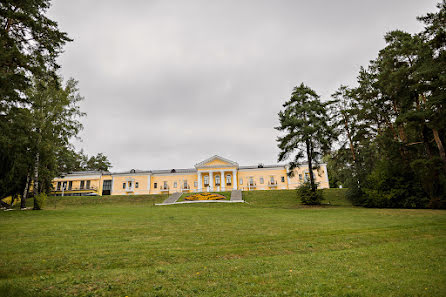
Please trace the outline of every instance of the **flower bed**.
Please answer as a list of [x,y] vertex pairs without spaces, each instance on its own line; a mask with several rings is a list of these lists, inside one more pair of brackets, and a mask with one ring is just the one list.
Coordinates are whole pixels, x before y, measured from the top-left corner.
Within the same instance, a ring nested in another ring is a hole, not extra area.
[[226,199],[226,197],[222,195],[214,193],[198,193],[196,194],[195,194],[185,197],[184,200],[188,201],[207,200],[222,200]]

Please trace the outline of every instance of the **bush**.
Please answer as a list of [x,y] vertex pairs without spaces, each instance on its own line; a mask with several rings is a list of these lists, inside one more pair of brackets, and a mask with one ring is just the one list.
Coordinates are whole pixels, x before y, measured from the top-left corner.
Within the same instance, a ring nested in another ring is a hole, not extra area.
[[34,202],[34,207],[36,210],[40,210],[43,209],[44,206],[47,198],[47,195],[44,193],[40,193],[34,197],[35,203]]
[[323,195],[321,190],[312,191],[311,187],[309,183],[306,183],[297,188],[297,194],[301,201],[303,205],[320,205],[323,199]]

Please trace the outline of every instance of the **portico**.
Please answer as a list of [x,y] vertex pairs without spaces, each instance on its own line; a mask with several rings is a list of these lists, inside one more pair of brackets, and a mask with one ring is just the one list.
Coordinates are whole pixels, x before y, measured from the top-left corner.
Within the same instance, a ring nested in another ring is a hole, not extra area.
[[206,160],[195,165],[195,167],[197,170],[198,182],[198,186],[197,191],[200,192],[205,191],[209,192],[216,191],[229,191],[237,189],[237,173],[238,165],[237,163],[218,156],[214,156]]

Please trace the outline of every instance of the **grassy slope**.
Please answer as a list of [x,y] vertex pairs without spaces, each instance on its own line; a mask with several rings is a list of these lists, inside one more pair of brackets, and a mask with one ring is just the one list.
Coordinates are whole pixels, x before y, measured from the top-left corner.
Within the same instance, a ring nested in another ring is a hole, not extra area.
[[[293,191],[259,192],[244,193],[247,204],[202,204],[155,207],[152,203],[162,201],[163,197],[127,197],[95,198],[59,198],[56,210],[51,207],[51,200],[46,211],[16,211],[0,213],[1,240],[0,265],[0,295],[17,296],[35,295],[132,296],[189,296],[193,295],[240,296],[440,296],[446,295],[446,211],[371,209],[348,207],[301,208],[296,202]],[[338,197],[335,204],[349,204]],[[338,195],[337,190],[330,190],[329,197]]]

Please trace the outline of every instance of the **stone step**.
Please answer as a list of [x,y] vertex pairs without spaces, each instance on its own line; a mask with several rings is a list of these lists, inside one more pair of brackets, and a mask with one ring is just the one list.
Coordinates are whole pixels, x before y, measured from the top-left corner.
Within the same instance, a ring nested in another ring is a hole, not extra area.
[[242,191],[240,190],[234,190],[231,192],[231,196],[230,201],[243,201],[242,195]]
[[167,204],[174,203],[181,197],[182,193],[176,192],[178,193],[174,193],[167,198],[162,204]]

